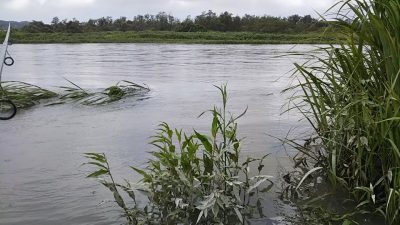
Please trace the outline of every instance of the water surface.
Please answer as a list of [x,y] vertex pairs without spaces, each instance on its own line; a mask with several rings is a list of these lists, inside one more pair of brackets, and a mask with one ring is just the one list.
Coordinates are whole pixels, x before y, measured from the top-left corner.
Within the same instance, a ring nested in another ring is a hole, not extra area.
[[[148,100],[140,101],[130,99],[109,105],[92,107],[70,104],[47,107],[41,105],[18,113],[12,121],[0,121],[0,225],[47,224],[110,224],[123,221],[119,219],[119,210],[112,201],[112,196],[95,181],[84,178],[89,168],[79,166],[85,161],[81,154],[85,152],[105,152],[119,178],[137,179],[127,165],[142,166],[149,156],[147,152],[153,149],[147,143],[161,121],[169,122],[172,127],[183,128],[190,131],[194,128],[208,133],[210,122],[207,117],[197,118],[200,113],[219,103],[220,99],[218,91],[213,85],[228,84],[230,111],[238,114],[248,106],[248,111],[245,117],[239,121],[240,136],[245,136],[243,152],[248,155],[272,153],[274,163],[267,166],[269,174],[277,174],[279,164],[285,160],[285,154],[279,142],[266,134],[283,138],[290,129],[298,124],[299,115],[293,112],[281,115],[287,96],[279,93],[290,84],[290,71],[293,67],[293,62],[304,60],[299,56],[289,56],[288,53],[305,52],[316,47],[309,45],[209,45],[148,44],[98,44],[48,45],[12,45],[9,50],[16,61],[15,66],[5,68],[3,79],[23,81],[60,92],[58,86],[68,85],[63,76],[85,88],[94,89],[107,87],[121,80],[147,84],[151,89]],[[274,218],[281,210],[273,201],[269,203],[267,215]]]

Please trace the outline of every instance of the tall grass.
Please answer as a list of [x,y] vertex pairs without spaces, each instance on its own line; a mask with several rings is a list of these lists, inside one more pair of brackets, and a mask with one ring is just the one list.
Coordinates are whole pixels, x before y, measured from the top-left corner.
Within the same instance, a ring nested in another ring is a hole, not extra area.
[[[332,184],[346,188],[359,203],[358,208],[366,207],[372,208],[386,216],[387,224],[400,224],[400,76],[400,0],[356,0],[340,2],[339,18],[336,23],[341,37],[346,41],[339,45],[332,45],[324,50],[327,56],[302,65],[296,64],[300,84],[295,88],[301,88],[301,95],[294,97],[302,99],[302,103],[295,104],[309,121],[314,128],[322,144],[322,156],[321,161],[327,169],[329,179]],[[306,154],[312,154],[309,150]]]

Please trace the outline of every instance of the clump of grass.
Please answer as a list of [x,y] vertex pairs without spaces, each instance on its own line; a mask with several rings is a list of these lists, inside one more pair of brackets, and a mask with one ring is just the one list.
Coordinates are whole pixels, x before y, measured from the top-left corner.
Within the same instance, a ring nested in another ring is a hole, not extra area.
[[[316,160],[319,165],[326,169],[329,180],[334,186],[344,188],[349,191],[358,204],[356,210],[366,209],[383,214],[389,224],[400,224],[400,82],[400,2],[396,0],[357,0],[343,2],[339,14],[343,17],[338,19],[336,24],[341,36],[345,41],[339,45],[332,45],[324,50],[328,57],[316,58],[316,62],[309,62],[302,65],[296,64],[300,84],[293,88],[299,88],[303,91],[295,99],[302,99],[301,104],[296,100],[295,107],[301,111],[313,126],[318,137],[299,149],[308,156]],[[310,150],[309,145],[322,145],[316,152]]]
[[3,89],[0,89],[0,96],[5,96],[9,99],[12,100],[15,105],[19,108],[28,108],[33,106],[37,104],[42,100],[46,100],[51,99],[57,97],[57,94],[51,91],[47,90],[35,85],[29,84],[24,82],[14,81],[7,81],[2,83]]
[[[142,96],[151,90],[148,87],[142,86],[132,82],[124,80],[117,83],[117,84],[98,92],[91,92],[83,89],[71,81],[67,80],[73,86],[67,87],[61,87],[65,93],[61,95],[49,90],[44,89],[38,86],[23,82],[17,81],[11,81],[1,82],[3,89],[0,89],[0,95],[13,101],[14,104],[19,108],[28,108],[40,103],[42,100],[50,100],[49,104],[47,106],[66,103],[67,100],[79,102],[86,105],[100,105],[109,103],[120,100],[123,98],[131,96]],[[58,96],[61,101],[50,101],[56,99]]]
[[121,99],[125,94],[126,96],[126,92],[124,92],[122,88],[118,86],[114,85],[116,86],[112,86],[106,89],[104,90],[106,90],[106,94],[111,98]]
[[66,79],[72,86],[63,86],[61,87],[66,93],[59,98],[62,100],[69,100],[76,101],[82,104],[87,105],[100,105],[109,103],[114,102],[126,97],[133,96],[140,96],[150,91],[149,87],[142,86],[132,82],[124,80],[119,82],[118,83],[103,90],[95,92],[83,89],[79,86],[71,81]]
[[72,86],[63,86],[59,87],[61,88],[67,93],[65,94],[60,96],[60,99],[66,99],[77,100],[77,101],[90,97],[91,95],[90,93],[83,89],[82,88],[71,81],[67,79],[66,79]]
[[[195,131],[191,134],[185,134],[182,130],[172,129],[165,123],[160,124],[159,132],[153,137],[152,145],[157,149],[152,154],[153,158],[147,164],[144,170],[132,167],[142,178],[140,183],[134,185],[128,182],[124,184],[117,183],[112,175],[108,161],[104,154],[92,153],[84,154],[90,160],[88,164],[96,166],[96,170],[87,177],[102,177],[100,182],[112,192],[116,202],[123,210],[129,224],[160,224],[164,225],[175,224],[249,224],[249,219],[254,216],[256,211],[262,217],[263,213],[260,193],[267,191],[274,185],[270,180],[270,176],[262,175],[264,157],[260,159],[249,158],[241,162],[240,146],[242,142],[237,137],[237,121],[243,114],[237,117],[228,116],[226,109],[227,99],[226,87],[220,87],[223,98],[223,104],[222,108],[215,107],[210,111],[212,115],[211,134],[208,136]],[[148,200],[147,204],[141,205],[136,202],[137,193],[144,193]],[[255,176],[250,176],[250,167],[251,163],[256,163],[257,172]],[[131,199],[123,198],[120,192],[125,192]],[[127,204],[130,199],[131,205]]]

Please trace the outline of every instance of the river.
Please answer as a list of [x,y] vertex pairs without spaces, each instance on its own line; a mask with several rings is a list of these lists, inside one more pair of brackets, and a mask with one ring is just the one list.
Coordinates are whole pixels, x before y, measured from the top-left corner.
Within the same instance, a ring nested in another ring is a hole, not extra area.
[[[80,165],[85,162],[82,152],[105,152],[118,179],[127,178],[133,180],[138,179],[128,166],[143,166],[152,148],[148,143],[158,124],[162,121],[168,122],[172,127],[183,128],[190,132],[193,128],[208,133],[211,122],[208,117],[196,118],[200,113],[220,103],[219,91],[212,85],[228,84],[229,109],[237,115],[248,106],[248,112],[239,122],[240,136],[245,137],[242,151],[246,156],[270,153],[273,163],[266,167],[273,176],[279,174],[279,163],[285,164],[286,153],[278,140],[269,136],[284,137],[291,128],[302,125],[299,114],[292,112],[281,115],[288,96],[280,93],[292,83],[290,77],[294,62],[305,61],[303,56],[290,54],[307,52],[317,47],[310,45],[195,45],[165,44],[42,44],[36,45],[11,45],[9,51],[15,60],[15,66],[5,68],[3,79],[23,81],[59,92],[59,86],[68,85],[64,77],[87,89],[105,88],[121,80],[127,80],[148,85],[151,89],[147,99],[140,101],[129,99],[105,106],[84,106],[77,104],[69,104],[50,106],[39,105],[27,110],[21,110],[14,119],[0,122],[0,225],[51,224],[73,224],[80,225],[121,224],[120,211],[112,200],[111,194],[95,181],[84,177],[90,168]],[[281,209],[273,201],[265,214],[274,219]]]

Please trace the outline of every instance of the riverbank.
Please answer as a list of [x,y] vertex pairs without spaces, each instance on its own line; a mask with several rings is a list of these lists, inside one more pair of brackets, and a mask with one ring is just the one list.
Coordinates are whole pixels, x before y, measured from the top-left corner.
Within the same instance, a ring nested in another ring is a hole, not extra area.
[[12,43],[30,43],[34,44],[39,43],[172,43],[195,44],[323,44],[335,42],[335,38],[333,34],[329,35],[324,35],[320,32],[316,32],[293,34],[263,33],[239,32],[181,32],[159,31],[148,31],[136,32],[132,31],[124,32],[117,31],[103,32],[71,33],[28,33],[15,30],[12,34]]

